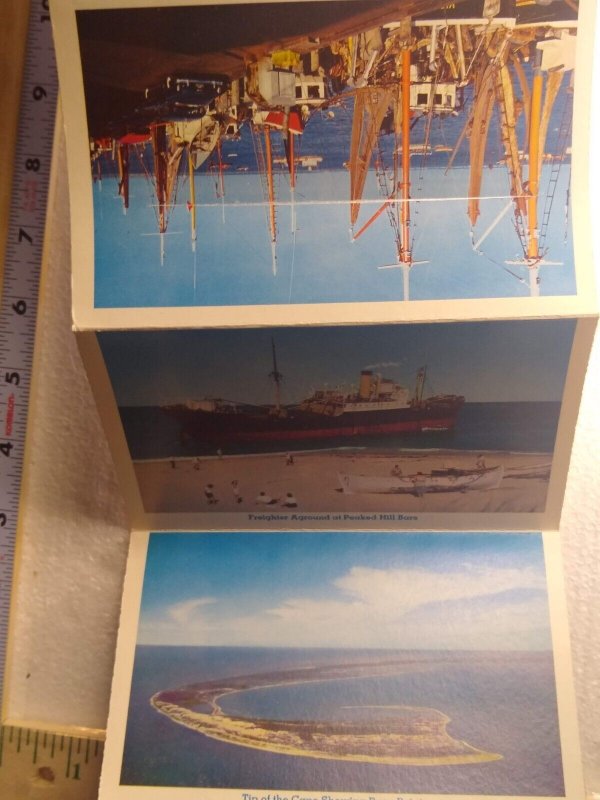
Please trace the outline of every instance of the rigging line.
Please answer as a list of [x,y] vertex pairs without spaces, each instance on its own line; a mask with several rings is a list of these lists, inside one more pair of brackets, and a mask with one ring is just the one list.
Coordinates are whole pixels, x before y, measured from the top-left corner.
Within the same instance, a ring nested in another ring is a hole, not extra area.
[[572,176],[572,166],[569,171],[569,176],[568,183],[566,191],[565,206],[565,226],[563,242],[566,243],[568,238],[570,214],[569,215],[570,203],[570,188]]
[[[496,96],[502,102],[497,102],[500,119],[498,134],[501,146],[501,152],[503,152],[510,192],[512,197],[512,189],[510,177],[509,155],[504,144],[502,130],[503,124],[508,131],[509,123],[506,107],[506,98],[502,78],[499,72],[498,64],[502,65],[501,57],[506,49],[504,45],[501,51],[496,58],[496,62],[493,67],[494,71],[493,79]],[[515,214],[513,224],[518,237],[525,257],[527,256],[527,239],[521,214]],[[509,70],[509,77],[512,83],[512,77]],[[504,44],[508,41],[505,39]]]
[[562,109],[558,135],[557,148],[559,156],[557,160],[553,160],[551,165],[549,183],[544,206],[539,240],[541,245],[545,241],[549,224],[550,216],[562,165],[564,161],[568,141],[571,137],[572,121],[572,94],[567,91]]
[[492,258],[483,251],[476,251],[478,255],[482,256],[488,261],[494,265],[500,268],[500,269],[514,278],[521,284],[525,284],[528,282],[526,280],[516,273],[509,269],[506,265],[499,262]]
[[291,304],[292,300],[292,296],[294,275],[295,260],[296,238],[296,232],[294,229],[293,233],[292,256],[291,267],[289,289],[288,300],[288,304]]

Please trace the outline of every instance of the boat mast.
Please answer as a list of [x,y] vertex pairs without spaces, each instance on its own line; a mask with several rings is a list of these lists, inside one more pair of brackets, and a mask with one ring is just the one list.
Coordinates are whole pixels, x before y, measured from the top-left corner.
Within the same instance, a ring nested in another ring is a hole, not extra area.
[[117,151],[117,158],[119,179],[118,192],[123,201],[123,213],[126,214],[129,207],[129,149],[128,144],[119,143]]
[[157,208],[158,230],[160,238],[160,257],[161,265],[164,265],[164,237],[167,226],[167,173],[166,152],[167,146],[166,125],[158,123],[152,127],[152,141],[154,164],[155,186],[158,207]]
[[528,182],[529,186],[527,205],[528,223],[528,233],[527,256],[530,273],[530,288],[532,296],[539,296],[539,266],[540,254],[539,250],[538,207],[540,160],[539,148],[540,142],[540,122],[542,102],[543,77],[541,68],[542,56],[542,51],[536,48],[533,82],[531,94],[531,104],[529,134]]
[[291,219],[291,230],[293,234],[296,230],[295,207],[295,197],[296,175],[295,155],[294,136],[293,132],[288,127],[287,136],[287,157],[290,180]]
[[273,275],[277,275],[276,244],[276,226],[275,197],[273,171],[272,146],[269,127],[264,125],[265,145],[265,154],[269,209],[269,224],[271,244],[272,262],[272,267]]
[[402,163],[402,180],[400,185],[401,195],[401,236],[398,257],[399,262],[402,266],[403,276],[404,300],[409,300],[409,271],[412,264],[410,238],[410,104],[410,82],[411,50],[407,47],[402,50],[402,74],[401,91],[402,113],[401,141]]
[[422,405],[426,375],[427,368],[424,366],[418,370],[416,378],[415,392],[414,399],[414,405],[418,406]]
[[272,351],[273,370],[269,373],[269,377],[275,382],[275,410],[279,413],[281,409],[281,383],[283,378],[283,374],[279,372],[277,364],[275,344],[273,338],[271,339]]
[[191,149],[188,145],[187,151],[188,161],[189,191],[189,195],[188,208],[190,213],[191,239],[192,252],[196,252],[197,229],[195,191],[195,176]]
[[221,141],[219,137],[216,147],[218,164],[218,196],[221,200],[222,210],[222,222],[225,223],[225,200],[224,169],[223,165]]

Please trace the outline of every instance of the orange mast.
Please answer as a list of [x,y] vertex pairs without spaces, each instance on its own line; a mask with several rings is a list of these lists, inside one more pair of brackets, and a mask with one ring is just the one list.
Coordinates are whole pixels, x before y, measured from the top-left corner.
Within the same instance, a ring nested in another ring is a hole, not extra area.
[[529,156],[527,213],[528,217],[528,236],[527,259],[539,259],[538,204],[540,169],[539,147],[540,143],[540,121],[542,101],[543,79],[541,68],[541,51],[537,50],[531,96],[531,106],[529,132]]

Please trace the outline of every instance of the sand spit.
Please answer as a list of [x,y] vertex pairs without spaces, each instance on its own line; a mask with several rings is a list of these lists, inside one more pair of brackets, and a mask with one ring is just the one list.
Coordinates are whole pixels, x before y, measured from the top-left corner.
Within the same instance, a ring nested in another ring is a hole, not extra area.
[[[149,512],[234,512],[253,513],[266,510],[320,512],[393,512],[520,513],[542,512],[545,507],[551,460],[551,455],[492,451],[482,454],[487,467],[504,466],[504,477],[498,489],[458,492],[426,493],[419,497],[407,494],[344,494],[340,489],[338,472],[375,476],[389,476],[397,466],[404,476],[443,468],[474,469],[480,453],[470,451],[406,451],[393,454],[348,449],[328,451],[293,453],[292,462],[286,453],[139,461],[134,464],[145,508]],[[273,502],[269,504],[257,500],[261,492]]]
[[416,665],[384,662],[378,665],[366,664],[338,665],[241,676],[156,693],[151,699],[151,705],[174,722],[209,737],[235,745],[295,756],[333,760],[344,760],[395,765],[456,765],[500,760],[501,755],[480,750],[463,741],[451,738],[446,729],[450,718],[436,709],[401,705],[369,707],[384,709],[380,719],[357,721],[288,721],[232,717],[223,713],[219,702],[224,696],[253,689],[319,681],[337,680],[351,677],[387,675],[410,669]]

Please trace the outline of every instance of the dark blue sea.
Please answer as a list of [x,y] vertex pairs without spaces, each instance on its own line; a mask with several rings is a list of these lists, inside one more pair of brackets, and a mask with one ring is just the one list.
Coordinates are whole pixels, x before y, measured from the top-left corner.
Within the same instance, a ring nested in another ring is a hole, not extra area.
[[245,453],[345,448],[351,447],[383,452],[403,450],[440,449],[474,451],[503,451],[531,453],[553,453],[561,404],[557,402],[504,402],[500,403],[468,403],[461,409],[455,430],[451,432],[427,432],[409,435],[394,434],[322,440],[305,439],[295,443],[268,442],[254,443],[245,447],[202,442],[185,437],[177,420],[157,406],[123,407],[119,409],[131,455],[134,460],[186,457],[214,454],[219,448],[223,455]]
[[[138,646],[136,651],[121,780],[126,785],[322,791],[561,796],[564,792],[552,656],[551,652],[378,651],[251,648]],[[402,674],[380,678],[369,677],[283,686],[243,692],[222,699],[225,714],[287,720],[334,719],[347,718],[348,706],[354,706],[353,719],[360,718],[360,706],[404,705],[433,707],[450,717],[447,733],[479,749],[502,755],[502,760],[465,765],[439,766],[397,766],[317,759],[264,752],[217,741],[175,723],[152,708],[149,699],[157,691],[223,677],[306,666],[373,661],[392,655],[409,663]]]

